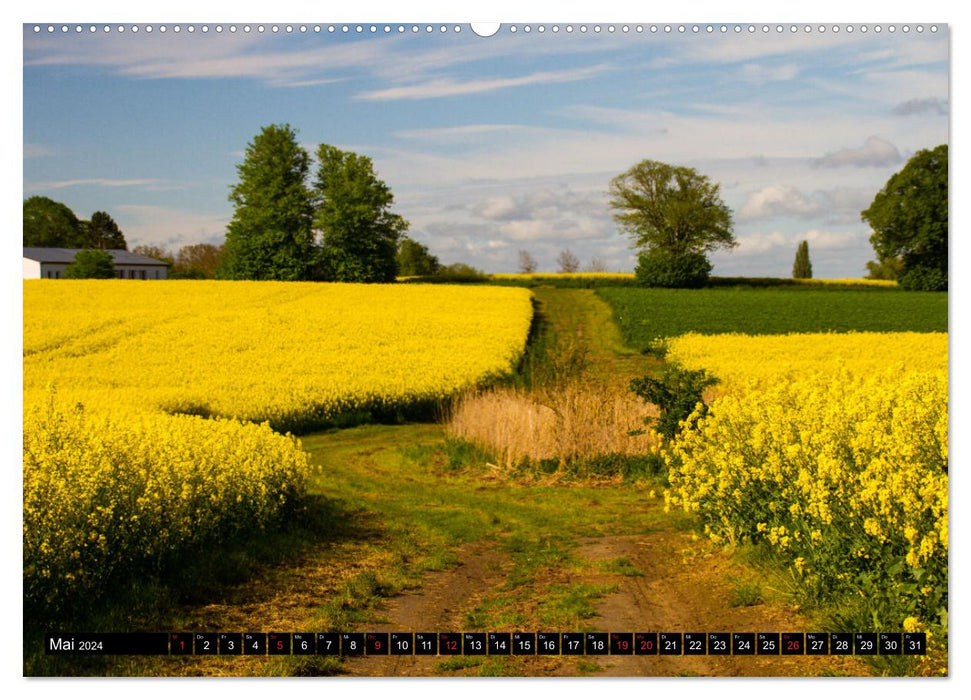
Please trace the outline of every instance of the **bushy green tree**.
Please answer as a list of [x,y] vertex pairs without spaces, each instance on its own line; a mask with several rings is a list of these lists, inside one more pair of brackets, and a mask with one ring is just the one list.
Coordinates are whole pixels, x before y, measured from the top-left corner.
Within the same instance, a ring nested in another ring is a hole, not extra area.
[[792,277],[796,279],[812,279],[812,267],[810,259],[808,241],[803,240],[799,245],[795,257],[793,268]]
[[114,277],[114,261],[112,255],[105,250],[93,249],[84,249],[78,251],[75,255],[72,263],[67,265],[64,272],[64,277],[70,279],[106,279]]
[[32,196],[23,202],[23,246],[42,247],[80,248],[85,245],[84,232],[81,223],[71,209],[64,204],[43,196]]
[[224,258],[218,276],[229,279],[278,280],[307,280],[311,267],[314,241],[311,226],[313,211],[311,196],[306,184],[309,168],[309,155],[298,145],[296,131],[286,124],[265,126],[247,147],[244,162],[237,166],[239,181],[232,189],[230,199],[235,207],[233,218],[227,229]]
[[393,197],[389,187],[375,175],[371,158],[321,143],[317,152],[318,170],[314,185],[316,204],[314,227],[321,232],[319,260],[322,273],[327,279],[352,282],[393,282],[398,274],[398,242],[409,226],[401,216],[391,212]]
[[731,248],[738,245],[734,237],[731,211],[720,199],[719,186],[692,168],[671,165],[651,160],[644,160],[610,182],[611,207],[618,211],[613,217],[621,229],[631,237],[634,247],[641,250],[639,258],[645,266],[637,275],[641,283],[650,286],[669,286],[681,279],[691,280],[693,285],[705,267],[704,280],[708,275],[707,254],[719,248]]
[[901,171],[892,176],[867,209],[861,212],[862,219],[868,223],[873,231],[870,240],[876,252],[879,263],[899,257],[903,268],[898,278],[900,286],[906,289],[932,291],[942,291],[948,288],[948,146],[944,144],[933,149],[918,151],[907,163]]
[[879,280],[897,280],[903,270],[903,264],[900,258],[896,257],[892,257],[879,261],[867,261],[866,266],[868,279]]
[[650,287],[695,289],[704,287],[708,281],[712,267],[705,254],[698,252],[675,254],[665,248],[650,248],[639,253],[637,266],[635,268],[635,278],[640,285]]
[[398,266],[398,274],[404,276],[418,276],[431,275],[437,273],[441,267],[440,263],[437,257],[431,254],[426,246],[408,237],[402,237],[399,243],[397,256]]
[[82,222],[84,241],[85,247],[104,249],[127,250],[127,244],[123,234],[117,224],[109,214],[102,211],[96,211],[89,221]]

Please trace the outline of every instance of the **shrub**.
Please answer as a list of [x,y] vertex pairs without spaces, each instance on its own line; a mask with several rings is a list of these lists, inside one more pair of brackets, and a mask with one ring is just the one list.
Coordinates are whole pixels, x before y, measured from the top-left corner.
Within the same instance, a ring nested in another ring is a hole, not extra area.
[[658,407],[659,414],[657,418],[648,418],[645,422],[653,422],[655,431],[667,438],[672,438],[682,429],[682,423],[691,417],[691,427],[706,413],[707,409],[703,401],[703,393],[706,388],[717,383],[717,379],[707,375],[706,370],[688,370],[675,366],[668,366],[660,380],[649,376],[633,379],[630,384],[630,389],[640,397]]
[[67,265],[64,272],[64,277],[70,279],[109,279],[114,277],[114,260],[110,253],[104,250],[86,249],[77,252],[72,263]]
[[640,254],[635,272],[635,277],[640,285],[650,287],[677,288],[700,288],[706,285],[712,268],[704,253],[688,253],[676,255],[662,249],[651,249]]

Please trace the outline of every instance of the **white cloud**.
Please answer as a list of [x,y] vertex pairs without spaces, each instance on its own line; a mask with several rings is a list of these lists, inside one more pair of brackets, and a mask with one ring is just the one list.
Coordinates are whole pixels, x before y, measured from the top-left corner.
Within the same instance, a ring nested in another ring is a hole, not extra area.
[[180,246],[206,242],[217,243],[224,237],[226,227],[230,220],[230,216],[224,215],[195,213],[168,207],[149,205],[118,205],[111,211],[116,212],[115,217],[130,246],[139,244],[156,245],[171,249],[175,252]]
[[908,100],[897,105],[893,110],[893,114],[903,116],[928,113],[939,115],[949,115],[949,100],[945,98],[929,97],[931,98],[917,98]]
[[832,152],[816,160],[814,164],[818,167],[844,167],[848,166],[859,167],[884,166],[900,163],[903,159],[897,147],[885,140],[875,136],[869,136],[861,148],[847,148]]
[[742,66],[739,72],[739,77],[745,80],[762,84],[770,82],[782,82],[792,80],[798,76],[800,72],[799,68],[796,64],[790,63],[774,66],[756,63],[749,63]]
[[791,245],[787,236],[780,232],[773,232],[765,234],[760,233],[745,235],[737,235],[738,245],[732,252],[733,255],[750,255],[763,254],[775,248],[782,246],[788,247]]
[[446,143],[462,143],[483,136],[506,132],[522,131],[526,128],[520,125],[510,124],[470,124],[460,126],[436,128],[410,129],[393,132],[396,137],[404,139]]
[[524,212],[520,203],[511,195],[503,195],[505,196],[490,197],[482,202],[472,207],[473,211],[480,217],[492,220],[508,220],[520,218],[524,217]]
[[150,79],[173,79],[253,78],[277,86],[293,86],[327,82],[347,77],[332,75],[336,71],[370,66],[391,49],[394,42],[361,42],[311,47],[301,43],[297,50],[280,42],[273,44],[269,37],[239,33],[217,37],[167,33],[138,35],[83,35],[72,41],[51,41],[51,37],[30,35],[24,38],[24,65],[89,65],[100,66],[122,75]]
[[813,215],[819,212],[821,206],[819,202],[803,194],[794,187],[779,185],[770,185],[750,194],[745,203],[739,211],[737,217],[739,221],[764,219],[777,217],[792,216],[803,217]]
[[810,250],[816,249],[827,250],[840,250],[854,247],[854,245],[859,243],[861,239],[858,234],[847,232],[839,232],[821,231],[816,229],[812,229],[801,235],[801,240],[807,240],[810,245]]
[[379,101],[407,99],[425,99],[473,94],[529,85],[569,82],[589,79],[611,68],[607,64],[557,71],[542,71],[516,77],[502,78],[485,78],[462,80],[447,78],[438,78],[411,85],[367,91],[356,94],[355,98],[360,100]]
[[125,187],[143,187],[148,188],[159,185],[162,181],[155,179],[120,179],[91,178],[87,179],[79,179],[55,181],[25,183],[24,190],[36,191],[67,188],[78,186]]
[[832,223],[855,223],[859,221],[861,210],[869,206],[875,194],[874,188],[840,186],[806,193],[792,186],[777,184],[771,184],[749,193],[744,203],[737,212],[736,221],[747,222],[780,218],[820,219]]
[[511,221],[502,224],[498,227],[499,232],[518,242],[578,240],[601,237],[604,231],[589,219],[581,220],[573,219],[569,220],[557,219],[553,220],[541,219]]
[[364,73],[392,82],[409,81],[432,75],[451,66],[492,62],[498,56],[513,58],[590,54],[616,50],[624,41],[620,38],[598,37],[599,41],[588,41],[592,38],[533,34],[527,42],[514,35],[496,36],[485,42],[466,34],[428,37],[436,42],[447,39],[443,44],[415,40],[412,36],[387,35],[359,37],[354,40],[335,42],[324,36],[272,35],[238,31],[215,36],[196,33],[83,34],[70,40],[24,32],[24,65],[78,65],[101,66],[118,74],[147,79],[171,79],[252,78],[272,86],[293,87],[323,84],[348,79],[348,72]]
[[778,254],[780,260],[785,259],[789,252],[794,253],[797,245],[804,240],[809,241],[811,257],[814,250],[842,250],[857,248],[861,241],[861,234],[841,231],[825,231],[817,229],[811,229],[803,232],[789,233],[774,231],[767,233],[752,233],[737,236],[739,245],[730,254],[741,256],[762,256]]

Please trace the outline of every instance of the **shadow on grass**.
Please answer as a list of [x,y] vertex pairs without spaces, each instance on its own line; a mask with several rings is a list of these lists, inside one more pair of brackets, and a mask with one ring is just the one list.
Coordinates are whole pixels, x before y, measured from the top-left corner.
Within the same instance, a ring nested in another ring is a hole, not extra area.
[[[62,657],[45,655],[43,649],[44,635],[48,633],[97,632],[172,632],[173,617],[180,606],[196,606],[214,602],[231,604],[245,583],[258,579],[273,581],[275,577],[284,575],[278,569],[322,546],[338,542],[374,541],[382,535],[373,515],[339,500],[308,496],[287,520],[274,528],[238,533],[185,554],[169,562],[164,571],[146,575],[121,574],[109,581],[94,596],[88,595],[56,612],[24,606],[24,676],[64,676],[125,675],[126,659],[117,657]],[[137,668],[139,657],[131,657],[131,665]]]

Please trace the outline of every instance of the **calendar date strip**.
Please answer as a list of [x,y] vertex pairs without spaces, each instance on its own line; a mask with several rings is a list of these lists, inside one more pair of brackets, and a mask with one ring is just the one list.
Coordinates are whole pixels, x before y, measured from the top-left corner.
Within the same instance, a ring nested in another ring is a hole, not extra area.
[[475,656],[667,655],[680,656],[704,655],[759,656],[792,655],[927,655],[926,634],[901,632],[778,633],[772,632],[331,632],[324,633],[269,632],[164,632],[160,633],[97,633],[47,634],[45,640],[45,653],[49,655],[263,656],[318,655],[343,656],[427,655],[436,656],[458,655]]

